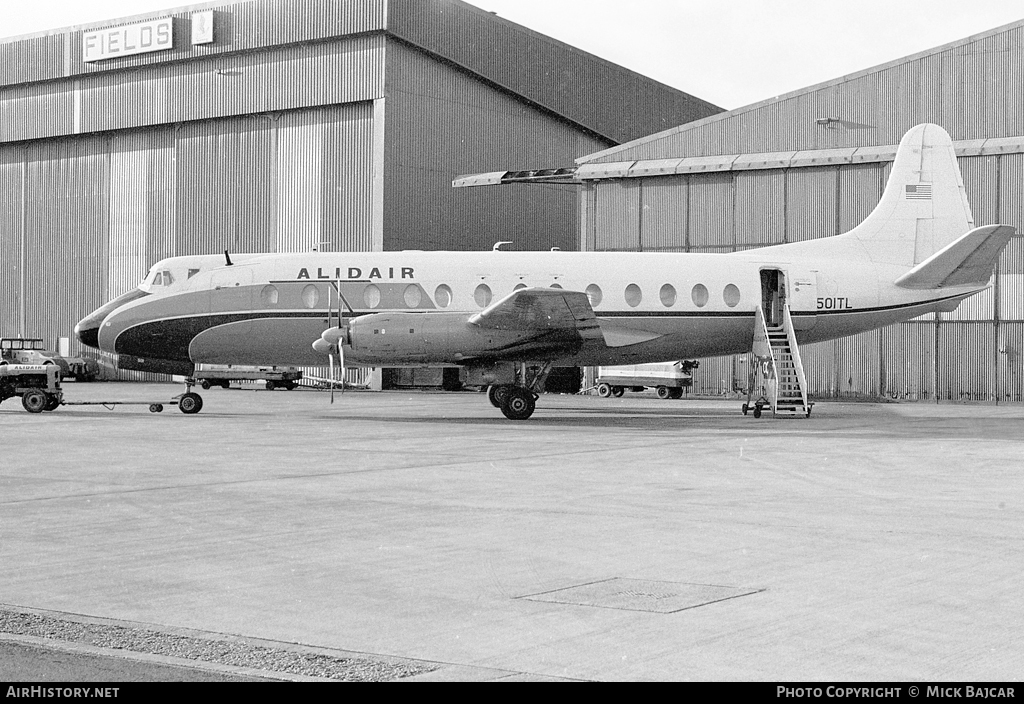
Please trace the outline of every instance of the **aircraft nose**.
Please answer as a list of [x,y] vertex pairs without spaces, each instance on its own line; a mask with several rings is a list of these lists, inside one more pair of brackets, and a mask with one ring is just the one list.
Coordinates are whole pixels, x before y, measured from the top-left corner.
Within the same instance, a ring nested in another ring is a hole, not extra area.
[[99,348],[99,342],[98,338],[99,330],[99,323],[90,323],[88,318],[79,322],[74,329],[74,333],[77,339],[84,345],[94,348]]
[[[98,349],[102,349],[100,345],[99,335],[105,319],[113,312],[121,307],[150,295],[146,292],[136,288],[109,301],[78,322],[74,329],[74,333],[77,339],[84,345]],[[106,351],[115,351],[111,349]]]

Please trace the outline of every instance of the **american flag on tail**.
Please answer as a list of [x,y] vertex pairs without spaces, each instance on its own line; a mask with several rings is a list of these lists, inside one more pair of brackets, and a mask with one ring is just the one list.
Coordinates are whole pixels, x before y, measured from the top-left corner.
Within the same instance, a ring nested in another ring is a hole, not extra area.
[[915,185],[905,185],[905,195],[907,200],[931,200],[932,196],[932,184],[917,184]]

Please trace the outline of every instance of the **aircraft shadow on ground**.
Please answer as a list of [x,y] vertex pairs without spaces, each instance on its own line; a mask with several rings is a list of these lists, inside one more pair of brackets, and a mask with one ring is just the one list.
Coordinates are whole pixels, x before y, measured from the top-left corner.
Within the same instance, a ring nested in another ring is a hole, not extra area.
[[[389,423],[500,427],[511,429],[550,428],[595,428],[677,432],[681,429],[706,429],[751,434],[817,435],[826,434],[836,439],[872,437],[880,440],[895,439],[933,440],[939,437],[948,442],[988,439],[1001,440],[1018,435],[1020,423],[1018,418],[989,418],[983,424],[959,417],[944,418],[860,417],[847,414],[831,416],[824,412],[810,418],[798,417],[772,417],[769,413],[759,419],[743,415],[738,408],[733,412],[716,409],[646,408],[541,407],[533,417],[526,421],[511,421],[504,418],[496,408],[491,416],[474,415],[468,408],[465,415],[448,414],[410,416],[401,414],[360,416],[360,420],[377,420]],[[324,421],[337,420],[337,415],[321,416]]]

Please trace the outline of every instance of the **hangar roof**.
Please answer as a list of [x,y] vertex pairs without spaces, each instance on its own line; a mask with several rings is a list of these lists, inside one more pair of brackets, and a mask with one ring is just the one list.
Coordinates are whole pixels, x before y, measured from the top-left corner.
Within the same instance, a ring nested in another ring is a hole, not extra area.
[[[719,107],[458,0],[220,0],[125,18],[0,40],[0,91],[6,86],[24,85],[51,82],[173,63],[183,63],[281,46],[327,42],[342,37],[382,34],[410,45],[616,144],[722,111]],[[172,16],[176,33],[173,49],[86,62],[83,55],[83,35],[87,32],[137,23]],[[217,40],[210,44],[194,44],[187,39],[195,13],[213,10]]]
[[1024,20],[979,34],[804,89],[670,128],[578,159],[580,164],[629,162],[745,154],[764,154],[860,148],[896,144],[909,128],[924,121],[940,124],[958,141],[1024,136],[1024,114],[1019,109],[1024,93]]

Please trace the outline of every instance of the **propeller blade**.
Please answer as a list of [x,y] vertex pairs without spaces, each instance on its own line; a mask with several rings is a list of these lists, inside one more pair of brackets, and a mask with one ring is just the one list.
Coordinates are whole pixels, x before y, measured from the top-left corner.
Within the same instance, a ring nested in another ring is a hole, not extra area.
[[345,388],[345,372],[346,372],[344,364],[344,351],[343,347],[340,343],[337,348],[338,350],[340,371],[341,377],[341,393],[344,394]]
[[342,311],[343,304],[348,311],[354,315],[354,311],[345,298],[341,290],[341,279],[335,282],[331,281],[331,287],[338,297],[337,327],[330,326],[334,317],[333,302],[333,297],[329,288],[328,307],[328,322],[329,328],[322,333],[321,338],[313,343],[312,348],[319,353],[329,355],[330,365],[331,403],[334,404],[334,391],[339,382],[335,370],[335,354],[338,354],[341,378],[340,382],[342,394],[344,391],[344,381],[345,373],[343,345],[347,339],[348,331]]
[[334,390],[335,386],[334,381],[335,377],[334,364],[334,355],[333,353],[329,355],[330,363],[330,384],[331,388],[330,401],[332,405],[334,402]]

